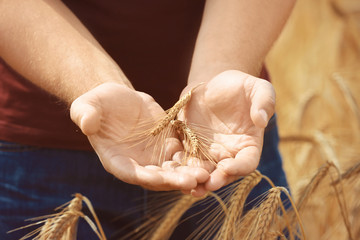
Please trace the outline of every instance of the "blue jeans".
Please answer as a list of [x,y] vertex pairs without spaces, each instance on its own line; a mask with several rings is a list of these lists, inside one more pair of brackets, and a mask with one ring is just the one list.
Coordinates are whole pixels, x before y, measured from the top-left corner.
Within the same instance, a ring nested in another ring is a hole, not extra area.
[[[127,223],[134,223],[144,216],[146,209],[146,197],[149,192],[137,186],[130,185],[118,180],[104,170],[95,153],[92,152],[41,148],[0,141],[0,239],[4,240],[11,239],[18,239],[35,228],[20,230],[9,234],[5,232],[29,224],[23,220],[53,213],[55,208],[72,199],[72,194],[80,193],[88,197],[92,202],[101,222],[108,239],[115,239],[119,236],[123,236],[125,232],[134,230],[136,224],[131,225]],[[277,148],[278,142],[276,119],[272,118],[265,133],[263,151],[259,167],[260,171],[272,179],[276,185],[288,187],[282,167],[281,159]],[[193,218],[179,226],[172,239],[184,239],[197,228],[197,222]],[[78,239],[94,240],[98,238],[83,220],[79,222]],[[263,182],[252,191],[249,201],[268,189],[269,185]],[[139,205],[141,210],[130,214],[123,215]],[[191,210],[188,214],[192,214],[195,210]],[[88,216],[90,213],[85,212]]]

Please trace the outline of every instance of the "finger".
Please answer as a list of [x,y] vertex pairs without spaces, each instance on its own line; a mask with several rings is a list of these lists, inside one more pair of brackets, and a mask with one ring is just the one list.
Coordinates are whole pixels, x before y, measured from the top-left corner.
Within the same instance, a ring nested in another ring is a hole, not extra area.
[[165,171],[159,167],[150,165],[145,167],[139,165],[137,162],[130,158],[123,156],[117,157],[107,161],[103,164],[106,170],[111,173],[116,177],[123,181],[128,183],[142,186],[151,190],[161,191],[176,190],[191,190],[197,186],[197,182],[196,178],[189,174],[180,173],[175,171]]
[[191,190],[181,190],[182,193],[186,195],[187,195],[191,194]]
[[178,151],[173,154],[172,159],[172,160],[178,162],[181,166],[181,162],[182,164],[184,159],[185,159],[185,153],[181,150],[182,151]]
[[193,188],[190,193],[193,197],[201,197],[207,194],[208,190],[205,188],[204,184],[202,184],[198,185],[194,190]]
[[183,150],[183,147],[179,139],[171,137],[172,138],[166,138],[165,141],[165,160],[171,160],[174,154]]
[[257,167],[259,163],[260,157],[260,151],[259,147],[255,146],[250,146],[241,150],[236,154],[235,158],[228,158],[223,160],[218,163],[218,168],[222,169],[227,175],[236,176],[244,176],[254,171]]
[[221,168],[216,168],[211,174],[209,179],[205,184],[205,189],[207,189],[209,191],[215,191],[219,189],[226,184],[227,180],[229,177]]
[[197,168],[185,166],[179,166],[175,168],[175,170],[176,172],[182,174],[190,175],[196,179],[197,183],[205,183],[208,179],[210,175],[208,171],[202,168]]
[[161,170],[163,171],[156,171],[148,173],[153,175],[158,174],[160,178],[155,180],[156,181],[149,181],[149,179],[145,178],[142,176],[139,180],[139,185],[143,186],[151,190],[159,191],[182,190],[190,190],[196,187],[197,185],[197,179],[189,174],[187,174],[171,171],[165,171]]
[[88,136],[97,133],[100,128],[100,123],[101,113],[97,108],[90,104],[86,96],[84,95],[75,100],[71,105],[70,112],[71,119],[77,124],[84,134]]
[[163,161],[161,168],[164,170],[170,171],[174,171],[176,167],[178,167],[181,165],[178,162],[174,161],[165,161],[164,163]]
[[257,79],[250,96],[251,102],[250,115],[253,122],[257,127],[265,128],[269,120],[274,113],[275,109],[275,92],[272,84],[265,80],[261,80]]
[[240,177],[238,176],[233,176],[226,174],[222,168],[221,170],[221,166],[211,173],[209,180],[205,183],[205,190],[208,191],[214,191],[218,190],[223,187],[234,181]]
[[187,166],[195,168],[200,168],[204,169],[208,172],[210,173],[211,172],[215,169],[216,165],[213,163],[207,160],[203,160],[196,158],[192,157],[187,160]]

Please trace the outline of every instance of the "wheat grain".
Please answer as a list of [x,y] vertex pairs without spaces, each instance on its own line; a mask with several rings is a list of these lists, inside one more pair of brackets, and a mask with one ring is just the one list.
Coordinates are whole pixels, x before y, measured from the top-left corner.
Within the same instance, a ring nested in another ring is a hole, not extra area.
[[190,157],[196,157],[198,156],[200,143],[199,139],[194,131],[191,129],[189,127],[186,123],[180,120],[171,120],[171,124],[178,132],[178,133],[183,135],[185,139],[185,141],[190,143],[190,150],[188,151],[190,155]]
[[174,106],[169,109],[166,114],[162,119],[151,131],[151,135],[155,136],[159,134],[170,122],[170,121],[175,119],[177,115],[186,104],[190,101],[192,93],[192,90],[191,90],[177,101],[174,105]]
[[179,113],[186,105],[190,100],[195,89],[205,83],[200,83],[194,87],[188,92],[179,99],[171,108],[166,111],[166,115],[163,118],[151,131],[151,135],[155,136],[161,132],[170,122],[170,121],[175,119]]
[[51,230],[50,230],[48,235],[49,235],[48,239],[51,240],[58,240],[64,235],[67,230],[77,224],[78,217],[83,216],[83,215],[81,211],[82,207],[82,198],[80,195],[76,195],[76,196],[64,210],[60,215],[60,216],[56,218],[51,226]]
[[275,215],[281,201],[280,195],[282,191],[278,188],[273,188],[271,189],[270,189],[266,200],[261,204],[259,210],[259,214],[256,226],[257,227],[254,238],[252,239],[259,240],[266,240],[266,236],[269,231],[271,224],[274,220]]

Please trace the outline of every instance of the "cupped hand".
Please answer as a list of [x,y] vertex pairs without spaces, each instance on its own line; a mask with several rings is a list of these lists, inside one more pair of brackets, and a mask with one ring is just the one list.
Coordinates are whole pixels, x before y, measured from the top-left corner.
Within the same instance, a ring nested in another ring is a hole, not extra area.
[[[275,102],[275,93],[271,84],[267,81],[236,70],[229,70],[218,75],[208,82],[196,88],[192,96],[191,100],[186,107],[182,117],[189,123],[201,126],[211,130],[210,134],[206,134],[211,143],[209,150],[217,163],[206,183],[197,187],[192,192],[193,195],[202,195],[207,191],[213,191],[218,189],[237,179],[250,173],[257,168],[262,150],[264,129],[274,112]],[[184,93],[188,92],[197,83],[195,83],[185,88]]]
[[177,151],[181,145],[179,141],[167,141],[173,144],[167,148],[169,159],[165,163],[160,166],[154,165],[151,159],[153,148],[146,145],[146,143],[134,144],[123,140],[138,126],[139,122],[145,119],[155,123],[157,117],[164,113],[164,110],[147,94],[133,90],[125,86],[114,83],[104,83],[84,94],[75,100],[71,106],[71,118],[78,125],[85,135],[87,135],[90,142],[100,159],[105,169],[119,179],[125,182],[138,185],[153,190],[187,190],[195,188],[198,184],[206,182],[209,177],[209,173],[205,169],[182,166],[177,168],[172,162],[171,157],[173,152]]

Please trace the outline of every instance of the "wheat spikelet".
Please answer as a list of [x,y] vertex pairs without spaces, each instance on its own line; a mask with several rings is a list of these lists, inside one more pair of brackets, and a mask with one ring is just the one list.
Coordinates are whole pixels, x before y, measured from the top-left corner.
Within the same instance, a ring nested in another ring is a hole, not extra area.
[[48,239],[51,240],[58,240],[64,235],[68,228],[70,228],[77,224],[77,221],[79,217],[83,215],[81,211],[82,207],[82,199],[80,195],[76,195],[75,197],[70,203],[62,212],[59,217],[56,218],[51,225],[51,229],[48,234]]
[[182,162],[186,165],[186,161],[190,158],[196,158],[201,161],[208,161],[215,166],[217,164],[213,156],[209,151],[211,143],[210,139],[202,134],[207,130],[198,126],[193,125],[189,126],[186,122],[179,120],[171,120],[170,124],[177,132],[183,140],[184,152],[183,160]]
[[183,213],[191,207],[195,202],[203,198],[197,198],[193,197],[190,195],[183,195],[176,203],[174,207],[169,211],[166,214],[162,221],[159,225],[156,230],[153,234],[150,239],[153,240],[162,240],[166,239],[170,236]]
[[280,195],[282,191],[278,188],[273,188],[271,189],[270,189],[266,200],[260,205],[258,219],[257,217],[256,229],[253,240],[266,240],[266,236],[268,233],[271,226],[271,224],[274,220],[275,215],[281,201]]
[[159,134],[170,122],[170,121],[175,119],[180,111],[181,111],[190,100],[192,95],[192,93],[197,86],[196,86],[183,96],[168,110],[166,114],[162,119],[151,131],[151,135],[155,136]]
[[194,131],[188,127],[188,125],[184,122],[180,120],[171,120],[171,124],[178,132],[184,136],[186,141],[190,142],[190,150],[188,151],[190,154],[190,156],[198,156],[200,141],[198,137]]
[[[49,215],[33,218],[29,220],[41,220],[41,221],[22,227],[13,230],[9,232],[15,231],[39,224],[43,224],[43,226],[27,234],[19,240],[27,239],[34,236],[33,240],[71,240],[76,239],[77,229],[77,224],[80,216],[89,224],[89,225],[98,237],[101,240],[106,240],[106,238],[99,221],[94,210],[90,201],[84,196],[78,193],[77,193],[73,199],[69,202],[55,209],[56,210],[62,209],[57,213]],[[85,202],[93,216],[95,220],[96,224],[94,224],[90,218],[81,212],[82,208],[82,204],[83,200]],[[34,235],[39,234],[36,236]]]
[[[236,237],[233,238],[237,240],[245,239],[249,239],[249,234],[252,228],[253,228],[254,222],[258,214],[258,209],[254,208],[249,211],[242,217],[240,222],[238,226],[235,226],[239,229],[236,232]],[[216,239],[220,240],[222,239],[218,238]]]
[[233,192],[229,201],[230,206],[229,207],[229,213],[224,222],[220,230],[217,238],[227,240],[233,239],[238,221],[242,215],[244,204],[247,197],[251,190],[262,180],[262,175],[257,170],[242,179],[239,183],[237,187],[234,192]]
[[43,240],[49,239],[49,231],[51,230],[51,226],[53,223],[53,219],[49,218],[51,219],[47,219],[45,223],[41,228],[41,231],[36,239]]

